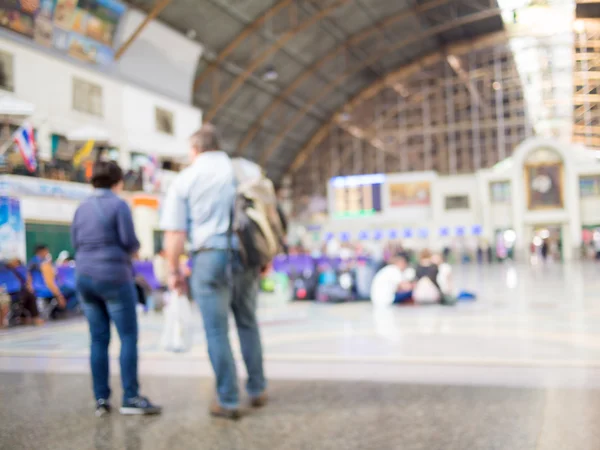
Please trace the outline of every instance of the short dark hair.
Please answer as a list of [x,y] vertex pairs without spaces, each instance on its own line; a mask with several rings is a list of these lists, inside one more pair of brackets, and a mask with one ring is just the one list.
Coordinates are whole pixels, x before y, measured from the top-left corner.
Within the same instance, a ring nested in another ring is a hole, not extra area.
[[400,259],[404,260],[407,264],[410,262],[410,259],[409,255],[405,252],[397,252],[394,256],[395,259]]
[[209,123],[205,123],[190,137],[191,145],[195,150],[199,152],[217,150],[220,148],[219,140],[217,131],[215,126]]
[[93,187],[104,189],[110,189],[123,180],[123,172],[119,165],[113,161],[98,161],[94,163],[91,180]]
[[39,253],[41,251],[45,250],[49,250],[49,247],[45,244],[37,244],[35,247],[35,251],[34,249],[35,254]]

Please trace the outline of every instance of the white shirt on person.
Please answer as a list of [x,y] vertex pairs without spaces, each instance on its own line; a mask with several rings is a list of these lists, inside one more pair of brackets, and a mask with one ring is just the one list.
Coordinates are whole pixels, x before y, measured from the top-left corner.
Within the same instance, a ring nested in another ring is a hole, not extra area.
[[162,205],[160,228],[165,231],[187,231],[190,238],[192,252],[205,248],[218,249],[228,249],[228,233],[235,194],[235,179],[233,166],[230,157],[223,151],[210,151],[199,154],[192,164],[178,174],[170,187]]
[[393,304],[396,294],[401,283],[411,281],[411,272],[415,272],[407,269],[403,271],[397,266],[393,264],[389,264],[378,271],[373,280],[371,287],[371,301],[374,306],[387,306]]

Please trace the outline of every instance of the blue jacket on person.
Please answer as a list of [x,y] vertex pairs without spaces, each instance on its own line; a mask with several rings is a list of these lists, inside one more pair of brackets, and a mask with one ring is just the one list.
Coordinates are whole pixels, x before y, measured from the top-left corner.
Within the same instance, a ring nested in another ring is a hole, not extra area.
[[96,189],[92,195],[81,203],[76,212],[72,223],[71,232],[72,243],[75,250],[76,269],[77,275],[85,275],[100,281],[133,281],[133,272],[131,260],[131,255],[139,250],[140,244],[136,236],[131,212],[128,204],[109,189]]
[[28,269],[31,275],[32,283],[33,288],[36,296],[42,298],[50,298],[54,297],[54,295],[47,285],[45,281],[40,267],[46,260],[40,256],[34,255],[30,260],[28,264]]

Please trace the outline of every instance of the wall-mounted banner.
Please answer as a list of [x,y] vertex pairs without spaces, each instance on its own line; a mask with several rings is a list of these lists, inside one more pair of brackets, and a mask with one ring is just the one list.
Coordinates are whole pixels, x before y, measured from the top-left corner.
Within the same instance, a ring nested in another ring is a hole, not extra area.
[[25,227],[19,200],[15,198],[0,196],[0,260],[5,260],[17,258],[23,261],[26,259],[26,254]]
[[62,198],[72,200],[82,200],[88,197],[92,192],[92,186],[78,183],[60,182],[45,180],[39,178],[4,175],[0,175],[0,195],[11,196],[28,196],[49,197]]
[[426,206],[430,204],[430,182],[426,181],[421,181],[417,182],[393,183],[389,184],[390,202],[390,207],[421,206]]
[[54,47],[78,59],[99,64],[109,64],[114,58],[113,40],[118,24],[126,9],[124,5],[114,0],[0,0],[0,25],[34,40],[41,45],[48,47]]

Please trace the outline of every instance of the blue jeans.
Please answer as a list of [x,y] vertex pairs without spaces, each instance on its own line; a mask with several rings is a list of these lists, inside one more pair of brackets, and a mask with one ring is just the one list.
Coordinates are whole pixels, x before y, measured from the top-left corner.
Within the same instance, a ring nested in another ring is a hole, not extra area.
[[404,303],[412,299],[412,291],[403,291],[401,292],[397,292],[395,295],[394,303]]
[[137,397],[139,392],[138,377],[138,355],[137,350],[138,328],[136,312],[137,294],[133,281],[121,282],[115,282],[99,281],[85,275],[79,275],[77,279],[77,290],[81,300],[82,309],[89,323],[91,339],[91,355],[90,359],[95,399],[106,399],[110,398],[109,375],[109,355],[108,351],[111,335],[110,321],[114,322],[121,342],[120,363],[124,400]]
[[235,361],[233,357],[229,339],[229,310],[233,312],[237,328],[244,361],[248,372],[247,391],[250,397],[259,397],[267,387],[264,375],[262,349],[256,314],[259,276],[257,272],[243,269],[238,260],[233,265],[232,274],[228,274],[229,254],[223,250],[210,250],[197,253],[194,257],[190,283],[193,296],[200,308],[203,318],[210,360],[216,377],[216,388],[219,401],[222,407],[231,409],[239,407],[239,396]]
[[76,290],[68,286],[59,286],[59,288],[66,301],[66,310],[73,310],[78,304],[78,300]]

